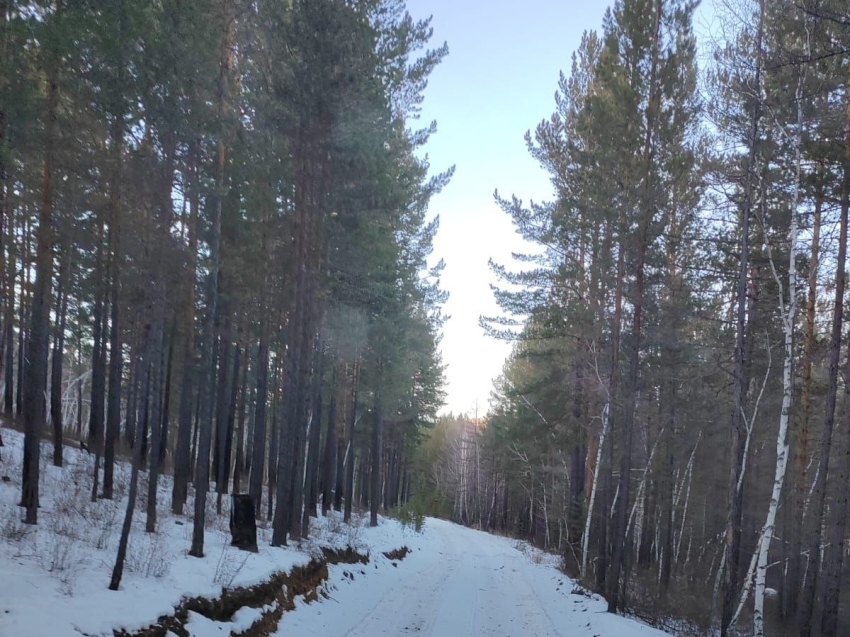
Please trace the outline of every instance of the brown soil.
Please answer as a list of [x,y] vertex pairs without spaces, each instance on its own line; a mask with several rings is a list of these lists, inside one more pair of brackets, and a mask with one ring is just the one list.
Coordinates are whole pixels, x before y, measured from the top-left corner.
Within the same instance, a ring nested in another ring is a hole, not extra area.
[[267,637],[276,630],[281,616],[285,611],[294,609],[294,599],[302,595],[307,603],[318,599],[318,589],[328,578],[328,564],[341,564],[368,563],[370,558],[349,547],[341,550],[322,548],[322,558],[315,558],[306,565],[294,568],[289,573],[277,572],[264,582],[254,586],[225,589],[220,597],[212,599],[202,597],[184,598],[173,614],[160,617],[155,624],[135,632],[115,631],[115,637],[165,637],[169,630],[180,637],[189,637],[185,626],[189,617],[189,611],[195,612],[211,620],[225,622],[230,621],[235,613],[243,607],[260,608],[278,602],[274,608],[265,612],[249,629],[235,635],[239,637]]
[[409,547],[403,546],[403,547],[384,553],[385,557],[391,560],[403,560],[410,551]]

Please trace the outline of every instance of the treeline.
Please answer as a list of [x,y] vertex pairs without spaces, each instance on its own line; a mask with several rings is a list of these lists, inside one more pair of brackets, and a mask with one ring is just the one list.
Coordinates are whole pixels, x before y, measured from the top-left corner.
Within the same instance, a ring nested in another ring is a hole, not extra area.
[[410,450],[442,401],[442,367],[436,347],[440,318],[439,266],[426,268],[437,221],[426,219],[429,198],[446,184],[452,171],[429,177],[429,165],[417,153],[435,127],[414,127],[428,75],[447,53],[446,45],[429,50],[430,21],[413,21],[401,0],[254,2],[223,0],[0,1],[0,172],[3,410],[8,418],[20,416],[26,432],[22,500],[27,523],[38,523],[39,440],[47,423],[52,429],[54,464],[61,464],[63,439],[78,438],[95,458],[91,498],[114,497],[116,454],[133,457],[127,516],[112,586],[117,588],[141,471],[148,471],[146,531],[156,532],[158,476],[173,468],[172,512],[182,514],[194,493],[193,556],[204,556],[204,520],[209,488],[214,485],[219,511],[224,493],[250,492],[258,515],[273,520],[273,545],[304,536],[318,506],[344,508],[347,521],[356,502],[370,507],[372,519],[405,497]]
[[524,238],[536,247],[519,271],[493,264],[506,284],[496,295],[508,318],[482,320],[494,335],[518,340],[495,388],[494,405],[485,425],[446,424],[441,453],[432,453],[425,476],[455,519],[520,536],[561,552],[567,569],[608,599],[610,610],[628,609],[646,616],[686,617],[702,632],[837,636],[850,632],[850,570],[845,566],[850,448],[850,364],[844,307],[850,179],[850,16],[846,2],[753,0],[719,3],[707,20],[712,36],[697,48],[693,28],[695,3],[684,0],[618,0],[606,15],[601,32],[587,32],[557,90],[555,113],[527,136],[528,150],[549,174],[556,194],[552,201],[527,204],[516,198],[497,198]]

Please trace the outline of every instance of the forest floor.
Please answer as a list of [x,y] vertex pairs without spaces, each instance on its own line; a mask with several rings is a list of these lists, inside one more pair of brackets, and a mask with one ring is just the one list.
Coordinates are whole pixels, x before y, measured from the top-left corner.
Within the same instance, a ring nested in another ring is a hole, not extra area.
[[[262,520],[258,529],[259,553],[244,553],[229,546],[227,498],[221,516],[215,513],[215,494],[209,497],[204,559],[188,557],[192,526],[190,517],[172,515],[169,510],[171,479],[165,475],[160,479],[157,534],[144,534],[146,474],[140,474],[140,491],[121,590],[114,592],[107,589],[126,505],[125,490],[130,468],[120,463],[116,466],[116,499],[90,502],[93,458],[79,449],[65,448],[63,468],[51,466],[52,444],[42,443],[41,504],[38,527],[22,525],[19,506],[23,436],[4,427],[0,465],[0,637],[101,637],[125,630],[128,635],[157,624],[159,618],[181,616],[175,632],[156,632],[171,637],[219,637],[230,635],[369,637],[410,635],[511,637],[520,635],[549,636],[647,637],[664,634],[630,619],[606,614],[604,601],[587,594],[557,570],[556,559],[523,543],[468,529],[441,520],[427,519],[421,534],[383,516],[377,528],[368,528],[368,520],[357,516],[352,525],[344,524],[337,513],[312,521],[310,538],[288,548],[270,548],[271,527]],[[221,599],[226,591],[259,589],[275,575],[311,570],[309,588],[301,595],[297,579],[290,578],[275,599],[260,599],[224,616],[185,604],[190,598]],[[350,549],[369,556],[368,564],[326,564],[322,548]],[[411,549],[402,559],[385,553],[404,547]]]

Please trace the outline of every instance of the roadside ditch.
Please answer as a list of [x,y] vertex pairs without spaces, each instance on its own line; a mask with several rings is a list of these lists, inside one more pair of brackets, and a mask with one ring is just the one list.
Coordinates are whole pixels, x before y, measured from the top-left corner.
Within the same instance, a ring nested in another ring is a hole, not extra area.
[[[344,549],[321,548],[321,557],[315,557],[305,565],[296,567],[288,572],[275,572],[266,581],[252,586],[224,589],[218,598],[188,597],[183,599],[172,614],[161,616],[151,626],[135,631],[115,631],[115,637],[167,637],[170,633],[179,637],[189,637],[188,623],[193,612],[215,622],[232,622],[236,613],[244,608],[261,609],[259,616],[246,628],[238,632],[232,630],[228,634],[234,637],[268,637],[276,631],[283,613],[295,609],[295,600],[300,597],[307,603],[315,602],[321,595],[328,596],[321,587],[329,578],[328,566],[332,564],[369,564],[370,554],[362,554],[350,546]],[[409,551],[406,546],[383,554],[394,563],[403,559]],[[353,572],[344,576],[354,579]]]

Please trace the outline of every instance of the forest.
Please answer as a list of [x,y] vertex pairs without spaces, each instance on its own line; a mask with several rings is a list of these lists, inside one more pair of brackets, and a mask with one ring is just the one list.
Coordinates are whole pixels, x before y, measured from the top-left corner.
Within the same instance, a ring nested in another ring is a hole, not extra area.
[[[3,426],[24,431],[20,503],[24,523],[39,526],[39,484],[47,462],[61,466],[64,446],[80,447],[91,459],[90,500],[127,500],[110,587],[119,589],[134,516],[154,535],[164,508],[192,519],[188,555],[204,558],[205,518],[228,508],[230,494],[248,494],[275,547],[302,540],[321,511],[367,511],[374,527],[381,513],[414,520],[428,514],[523,540],[561,556],[563,569],[583,587],[606,598],[609,612],[630,614],[682,634],[850,635],[850,566],[844,567],[850,503],[850,339],[844,313],[850,186],[850,11],[845,0],[720,0],[699,12],[695,0],[615,0],[598,30],[587,30],[556,87],[554,113],[526,134],[527,150],[550,178],[553,196],[545,202],[494,194],[530,250],[511,263],[491,262],[501,314],[479,319],[487,335],[514,343],[484,414],[439,415],[444,400],[442,263],[431,258],[438,222],[427,206],[452,178],[453,167],[431,168],[424,150],[437,125],[419,121],[428,78],[449,52],[446,44],[433,46],[431,21],[411,19],[403,0],[0,0],[0,368]],[[131,463],[127,485],[117,480],[120,463]]]
[[536,203],[496,193],[496,199],[530,247],[517,264],[490,263],[501,283],[495,295],[504,314],[480,319],[489,334],[514,341],[513,352],[496,384],[487,418],[442,417],[417,456],[432,507],[457,521],[526,539],[561,554],[565,570],[607,599],[609,611],[627,611],[648,619],[679,618],[697,634],[850,635],[850,565],[846,565],[850,455],[850,351],[845,304],[850,167],[850,10],[843,0],[725,0],[701,9],[704,24],[696,24],[697,3],[686,0],[617,0],[598,31],[588,30],[557,86],[553,114],[526,134],[527,150],[552,179],[553,199]]
[[[21,500],[27,525],[39,523],[40,438],[50,436],[54,464],[61,465],[63,444],[79,445],[95,458],[90,499],[109,499],[128,488],[127,510],[110,588],[118,589],[142,472],[146,472],[145,531],[157,532],[158,479],[166,471],[174,476],[169,506],[175,515],[194,511],[190,555],[204,557],[204,517],[213,486],[219,514],[225,493],[250,493],[257,516],[272,521],[274,547],[305,536],[316,509],[370,507],[371,523],[408,493],[407,461],[412,448],[442,402],[442,367],[437,349],[443,293],[439,287],[440,264],[427,267],[438,220],[426,218],[429,199],[449,181],[451,170],[432,174],[419,151],[435,127],[416,123],[427,76],[448,52],[445,46],[428,49],[430,21],[413,21],[400,0],[264,2],[163,0],[1,1],[0,6],[0,173],[3,407],[6,422],[25,429]],[[133,461],[129,485],[115,485],[115,466],[123,457]]]

